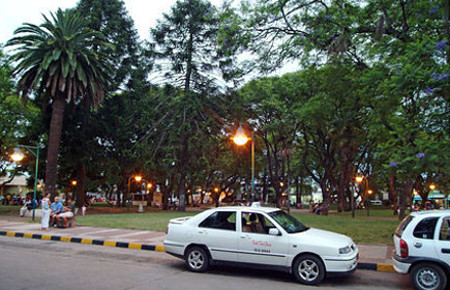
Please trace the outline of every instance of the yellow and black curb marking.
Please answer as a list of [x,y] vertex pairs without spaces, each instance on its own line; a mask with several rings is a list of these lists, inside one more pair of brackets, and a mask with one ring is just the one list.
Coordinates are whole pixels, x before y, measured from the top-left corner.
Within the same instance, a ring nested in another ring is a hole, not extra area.
[[385,272],[395,272],[395,271],[392,264],[376,263],[358,263],[358,264],[357,268],[361,270],[369,270]]
[[121,242],[111,241],[105,241],[101,240],[80,238],[65,236],[58,236],[39,234],[0,231],[0,236],[5,236],[21,238],[36,239],[56,241],[66,242],[71,243],[88,244],[121,248],[126,248],[140,250],[154,251],[161,252],[165,252],[164,246],[159,246],[142,244]]

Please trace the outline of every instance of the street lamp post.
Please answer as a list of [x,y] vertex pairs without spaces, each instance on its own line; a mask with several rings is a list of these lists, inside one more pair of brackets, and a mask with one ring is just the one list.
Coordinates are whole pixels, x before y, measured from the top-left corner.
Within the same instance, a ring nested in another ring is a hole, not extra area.
[[367,201],[366,198],[366,193],[367,191],[368,195],[371,195],[373,191],[369,189],[368,180],[365,176],[358,176],[355,178],[358,184],[360,184],[365,180],[364,200],[364,201],[367,205],[367,217],[371,216],[370,215],[370,210],[369,208],[370,200]]
[[140,182],[142,180],[142,176],[136,175],[137,176],[133,176],[133,175],[128,178],[128,184],[127,197],[125,199],[125,204],[127,207],[127,212],[129,212],[129,207],[127,201],[127,200],[130,195],[130,182],[133,177],[137,182]]
[[17,145],[15,149],[15,151],[11,156],[12,159],[17,162],[21,161],[24,157],[24,155],[21,151],[20,148],[24,148],[26,149],[36,157],[35,174],[34,191],[33,200],[32,205],[33,203],[32,220],[36,219],[35,218],[36,197],[37,189],[38,174],[39,154],[40,146],[21,145]]
[[[255,170],[254,149],[254,131],[252,130],[251,136],[250,141],[251,139],[251,197],[253,203],[255,200]],[[246,135],[243,129],[241,124],[240,124],[237,131],[235,135],[232,139],[238,146],[242,146],[246,144],[247,143],[249,139]]]

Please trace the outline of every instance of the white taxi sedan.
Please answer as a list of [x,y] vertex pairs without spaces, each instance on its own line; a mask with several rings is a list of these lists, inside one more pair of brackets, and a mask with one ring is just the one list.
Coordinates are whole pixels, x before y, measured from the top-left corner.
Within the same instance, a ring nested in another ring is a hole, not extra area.
[[358,250],[353,241],[347,236],[327,231],[306,227],[297,220],[280,209],[260,207],[221,207],[202,212],[195,216],[170,220],[164,244],[166,252],[180,258],[184,259],[189,270],[199,272],[205,271],[209,265],[222,263],[233,264],[237,263],[253,267],[275,269],[293,273],[299,282],[310,285],[319,284],[327,275],[336,274],[345,274],[355,271],[357,264]]

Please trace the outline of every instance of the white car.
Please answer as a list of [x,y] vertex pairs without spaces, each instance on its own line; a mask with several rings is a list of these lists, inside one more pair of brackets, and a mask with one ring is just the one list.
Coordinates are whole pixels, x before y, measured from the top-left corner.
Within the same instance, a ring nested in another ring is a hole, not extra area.
[[357,266],[358,250],[353,241],[347,236],[327,231],[307,227],[280,209],[260,207],[221,207],[202,212],[192,217],[180,218],[171,220],[168,226],[164,244],[166,252],[180,258],[184,259],[189,270],[199,272],[205,271],[209,265],[222,263],[233,264],[237,263],[247,266],[261,267],[286,271],[294,274],[298,281],[311,286],[320,283],[325,276],[333,274],[346,274],[354,271]]
[[393,258],[394,268],[398,273],[405,274],[409,273],[411,281],[416,289],[423,289],[432,290],[445,289],[450,272],[450,210],[438,210],[413,213],[407,217],[401,222],[396,231],[393,238],[395,246]]

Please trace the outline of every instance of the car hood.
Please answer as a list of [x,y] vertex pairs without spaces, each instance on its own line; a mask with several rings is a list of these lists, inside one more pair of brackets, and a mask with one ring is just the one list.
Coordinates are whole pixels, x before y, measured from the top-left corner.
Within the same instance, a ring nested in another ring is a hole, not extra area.
[[313,241],[314,244],[321,244],[329,246],[335,246],[338,248],[345,247],[353,244],[352,239],[344,235],[336,233],[329,231],[312,228],[303,232],[292,234],[291,235],[292,238],[297,239],[304,241]]

